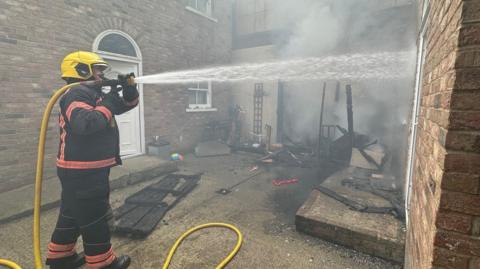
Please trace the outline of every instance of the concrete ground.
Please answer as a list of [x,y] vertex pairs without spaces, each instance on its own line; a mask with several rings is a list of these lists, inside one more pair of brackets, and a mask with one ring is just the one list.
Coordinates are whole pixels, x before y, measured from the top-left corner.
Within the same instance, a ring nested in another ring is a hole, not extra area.
[[[113,240],[114,248],[117,254],[129,254],[133,260],[130,268],[135,269],[161,268],[169,249],[177,238],[186,230],[196,225],[211,222],[224,222],[236,225],[244,235],[244,243],[238,254],[226,268],[283,268],[374,269],[400,269],[401,267],[380,259],[363,254],[296,232],[294,224],[295,213],[299,206],[304,202],[312,187],[320,182],[315,170],[296,168],[279,168],[269,169],[251,180],[234,188],[232,193],[225,195],[214,193],[217,189],[231,186],[256,172],[250,172],[254,155],[241,153],[227,156],[200,158],[186,156],[185,161],[179,163],[180,172],[191,173],[205,171],[197,187],[173,209],[169,211],[153,233],[143,240],[115,236]],[[229,252],[236,242],[236,236],[230,231],[219,228],[211,228],[192,235],[181,246],[172,261],[170,268],[181,269],[214,268]],[[32,217],[27,217],[0,226],[0,257],[18,261],[23,268],[33,268],[32,239]],[[41,241],[42,247],[46,246],[57,216],[58,209],[53,209],[41,214]],[[120,206],[125,198],[151,183],[143,182],[112,192],[111,202],[114,208]],[[278,187],[272,185],[271,180],[280,177],[286,178],[298,176],[300,180],[297,184]],[[318,168],[321,173],[328,174],[323,168]]]

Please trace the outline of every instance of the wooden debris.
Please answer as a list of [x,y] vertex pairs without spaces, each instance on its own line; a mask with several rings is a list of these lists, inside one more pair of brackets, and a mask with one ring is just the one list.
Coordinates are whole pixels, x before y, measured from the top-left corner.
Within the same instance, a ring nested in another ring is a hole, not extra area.
[[172,208],[185,196],[194,189],[201,177],[201,174],[191,175],[170,174],[161,179],[160,181],[149,186],[128,197],[122,206],[114,210],[115,222],[112,230],[118,234],[135,236],[136,237],[144,237],[151,233],[164,216],[168,210]]

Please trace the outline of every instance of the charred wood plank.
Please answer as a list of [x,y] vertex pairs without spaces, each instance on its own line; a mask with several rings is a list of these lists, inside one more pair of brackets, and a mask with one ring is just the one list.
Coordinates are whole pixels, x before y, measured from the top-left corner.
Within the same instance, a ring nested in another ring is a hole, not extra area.
[[152,206],[161,204],[163,199],[168,195],[168,192],[160,191],[147,187],[147,188],[142,190],[131,196],[126,199],[126,203],[141,205],[148,205]]
[[179,178],[175,177],[170,176],[172,175],[168,175],[165,177],[160,181],[159,182],[152,185],[148,188],[160,191],[168,192],[172,190],[176,187],[179,182]]
[[193,189],[193,187],[197,185],[197,181],[191,180],[186,180],[179,184],[179,185],[176,189],[172,191],[172,194],[176,196],[179,196],[183,194],[187,194],[189,191]]
[[116,232],[125,233],[130,233],[134,231],[134,226],[141,221],[143,217],[151,211],[153,207],[151,206],[137,206],[135,209],[122,216],[118,222],[115,226],[115,230]]
[[133,204],[129,204],[125,203],[123,205],[113,211],[114,218],[117,220],[121,218],[122,216],[135,209],[138,205]]
[[359,211],[364,211],[367,207],[357,202],[347,198],[333,191],[332,190],[319,185],[315,187],[315,189],[340,202],[346,205],[351,209]]
[[340,131],[343,135],[347,135],[348,134],[348,130],[338,125],[336,125],[337,129],[341,130]]
[[358,149],[361,155],[369,162],[373,164],[377,167],[377,169],[381,171],[382,169],[381,165],[379,164],[369,155],[362,149]]
[[117,221],[115,222],[114,231],[121,234],[129,234],[133,236],[146,236],[153,231],[164,216],[167,211],[173,207],[192,190],[194,189],[201,177],[201,174],[189,175],[171,174],[159,182],[145,188],[127,198],[125,203],[119,208],[114,211]]
[[143,237],[146,236],[152,232],[164,216],[168,210],[168,208],[166,207],[153,207],[135,226],[131,228],[131,231],[132,235],[141,236]]

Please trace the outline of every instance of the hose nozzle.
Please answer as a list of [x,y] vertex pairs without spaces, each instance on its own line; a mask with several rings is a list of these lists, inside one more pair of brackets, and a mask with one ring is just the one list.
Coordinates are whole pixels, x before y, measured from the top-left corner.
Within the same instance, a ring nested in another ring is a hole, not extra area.
[[135,86],[136,84],[135,80],[135,76],[133,72],[125,75],[123,74],[118,75],[118,81],[120,82],[120,86],[121,85]]
[[[134,72],[127,74],[119,74],[117,78],[117,79],[92,80],[86,81],[82,81],[81,83],[82,85],[91,86],[110,86],[112,90],[116,92],[120,91],[123,87],[128,86],[134,86],[136,85]],[[118,85],[122,86],[122,88],[117,88]]]

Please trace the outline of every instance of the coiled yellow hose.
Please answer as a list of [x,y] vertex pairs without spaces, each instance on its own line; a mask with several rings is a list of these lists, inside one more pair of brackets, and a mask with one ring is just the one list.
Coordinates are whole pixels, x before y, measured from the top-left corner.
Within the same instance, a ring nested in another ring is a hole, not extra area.
[[[82,84],[80,83],[73,83],[62,87],[56,91],[49,101],[43,115],[40,132],[38,147],[36,173],[35,186],[34,209],[33,237],[34,259],[35,269],[43,269],[40,248],[40,209],[41,205],[42,183],[44,156],[45,141],[48,124],[52,109],[59,98],[70,88]],[[192,233],[198,230],[210,227],[222,227],[227,228],[235,232],[238,237],[236,245],[232,251],[215,269],[220,269],[230,262],[239,250],[242,243],[242,235],[238,229],[233,225],[222,223],[209,223],[207,224],[199,225],[189,230],[179,238],[171,249],[164,265],[162,268],[167,269],[176,250],[183,240]],[[0,259],[0,265],[4,265],[14,269],[23,269],[11,260]]]
[[170,251],[164,264],[162,269],[167,269],[174,254],[178,247],[184,239],[193,233],[197,231],[205,228],[214,227],[223,227],[229,229],[233,231],[237,234],[237,242],[234,248],[231,252],[220,264],[215,267],[215,269],[221,269],[225,267],[233,258],[239,250],[243,241],[243,237],[240,231],[234,226],[229,224],[221,223],[209,223],[201,225],[192,228],[186,232],[179,238],[177,240],[170,250]]
[[10,268],[15,269],[23,269],[15,263],[11,261],[3,259],[0,259],[0,265],[4,265]]

